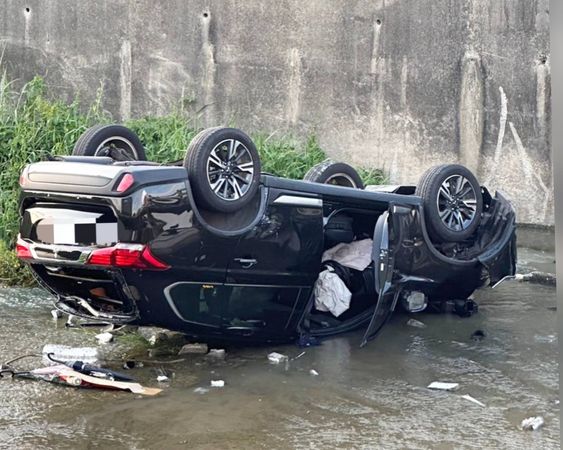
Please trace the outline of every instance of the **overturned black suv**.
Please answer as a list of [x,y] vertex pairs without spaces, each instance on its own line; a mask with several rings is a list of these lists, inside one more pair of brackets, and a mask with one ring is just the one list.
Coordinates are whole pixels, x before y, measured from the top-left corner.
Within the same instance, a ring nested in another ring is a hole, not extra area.
[[[21,176],[21,226],[16,250],[20,259],[29,263],[39,282],[56,297],[56,307],[64,312],[104,323],[155,325],[181,331],[196,339],[254,343],[287,342],[303,336],[324,337],[367,326],[362,345],[375,336],[398,305],[415,312],[430,304],[452,299],[465,300],[479,287],[496,283],[515,272],[516,248],[514,209],[500,192],[493,197],[464,166],[449,164],[429,168],[417,186],[364,186],[356,171],[346,164],[327,161],[312,168],[301,182],[261,173],[258,153],[249,136],[234,128],[207,128],[190,143],[185,160],[166,166],[145,161],[144,148],[135,134],[120,125],[89,128],[76,144],[73,155],[27,165]],[[349,295],[347,304],[336,312],[319,304],[316,296],[319,274],[326,270],[335,274]]]

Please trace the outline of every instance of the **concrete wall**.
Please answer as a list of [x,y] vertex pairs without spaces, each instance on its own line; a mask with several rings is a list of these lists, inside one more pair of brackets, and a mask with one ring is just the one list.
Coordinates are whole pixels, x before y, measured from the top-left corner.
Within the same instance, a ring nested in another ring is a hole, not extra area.
[[316,133],[330,155],[354,164],[381,167],[388,171],[392,182],[416,182],[422,171],[432,164],[460,161],[476,171],[481,181],[506,191],[517,205],[520,222],[553,223],[553,197],[550,148],[549,0],[318,0],[172,1],[124,0],[102,1],[68,0],[0,0],[0,39],[5,47],[3,62],[12,76],[25,80],[42,73],[61,94],[70,96],[78,90],[84,99],[91,99],[100,83],[105,83],[106,107],[119,117],[166,113],[182,95],[195,111],[207,105],[201,114],[201,125],[233,123],[247,130]]

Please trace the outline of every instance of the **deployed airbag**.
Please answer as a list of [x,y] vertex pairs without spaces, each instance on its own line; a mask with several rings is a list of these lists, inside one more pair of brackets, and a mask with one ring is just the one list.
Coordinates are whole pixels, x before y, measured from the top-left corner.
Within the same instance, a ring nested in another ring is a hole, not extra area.
[[352,294],[346,286],[342,279],[335,273],[333,267],[329,267],[320,273],[314,287],[315,303],[315,308],[320,311],[331,312],[336,318],[349,308]]
[[362,239],[364,240],[354,241],[350,243],[341,243],[325,251],[322,256],[322,261],[333,260],[344,266],[361,271],[365,270],[371,264],[371,256],[373,243],[372,239]]

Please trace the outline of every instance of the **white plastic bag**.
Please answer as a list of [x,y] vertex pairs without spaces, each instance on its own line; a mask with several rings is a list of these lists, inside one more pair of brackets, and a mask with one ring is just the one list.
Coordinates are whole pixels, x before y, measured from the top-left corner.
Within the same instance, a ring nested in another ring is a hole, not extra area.
[[351,298],[352,294],[338,275],[334,272],[332,268],[328,268],[320,273],[318,278],[315,283],[314,289],[315,301],[315,308],[320,311],[331,312],[335,317],[339,316],[349,308]]

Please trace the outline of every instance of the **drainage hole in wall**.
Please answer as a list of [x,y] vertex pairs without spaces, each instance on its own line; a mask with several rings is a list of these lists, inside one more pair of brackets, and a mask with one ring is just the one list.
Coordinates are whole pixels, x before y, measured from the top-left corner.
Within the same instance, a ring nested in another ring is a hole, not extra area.
[[30,8],[28,7],[26,7],[25,10],[26,13],[29,13],[30,12]]

